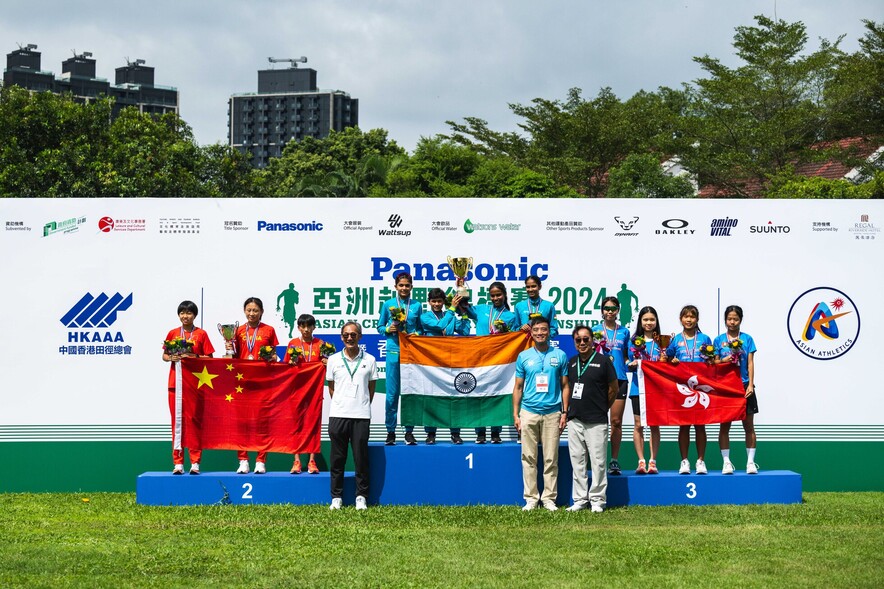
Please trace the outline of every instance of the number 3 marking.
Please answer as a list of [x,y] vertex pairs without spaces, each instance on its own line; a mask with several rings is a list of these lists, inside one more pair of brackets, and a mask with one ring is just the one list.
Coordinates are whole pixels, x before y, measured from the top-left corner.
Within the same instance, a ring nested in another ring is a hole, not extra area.
[[686,486],[689,491],[686,493],[686,497],[690,499],[696,498],[697,494],[696,488],[696,484],[692,482],[688,482]]
[[242,496],[242,499],[251,499],[253,498],[251,494],[253,487],[251,483],[245,483],[241,486],[244,490],[244,492]]

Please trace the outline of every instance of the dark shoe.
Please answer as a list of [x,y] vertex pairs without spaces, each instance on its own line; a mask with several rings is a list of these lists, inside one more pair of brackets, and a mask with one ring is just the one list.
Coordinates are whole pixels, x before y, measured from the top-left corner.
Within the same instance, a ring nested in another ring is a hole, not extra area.
[[476,438],[475,442],[478,444],[482,444],[486,443],[486,435],[484,434],[480,434],[476,436]]
[[428,433],[426,437],[426,444],[429,445],[434,445],[436,442],[436,434],[434,433]]
[[621,468],[618,461],[616,459],[612,459],[609,464],[608,473],[610,475],[621,475]]
[[396,436],[395,432],[388,432],[386,438],[385,445],[391,446],[395,445],[396,441]]
[[451,439],[452,443],[456,445],[460,445],[463,444],[463,440],[459,434],[453,434],[455,433],[451,434]]
[[406,432],[404,437],[406,445],[417,445],[417,441],[413,433],[411,432]]
[[491,436],[491,443],[494,444],[502,444],[502,440],[499,433],[492,433]]

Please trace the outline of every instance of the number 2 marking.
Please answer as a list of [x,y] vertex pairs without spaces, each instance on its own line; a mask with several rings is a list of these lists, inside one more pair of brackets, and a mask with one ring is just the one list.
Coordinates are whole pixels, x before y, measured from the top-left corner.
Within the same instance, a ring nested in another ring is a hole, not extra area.
[[253,498],[251,494],[253,487],[251,483],[245,483],[241,486],[244,490],[244,492],[242,496],[242,499],[253,499]]
[[686,486],[689,491],[686,493],[686,497],[690,499],[696,498],[697,496],[696,485],[694,482],[689,482]]
[[467,460],[469,464],[468,469],[473,469],[473,453],[469,453],[465,458],[466,462]]

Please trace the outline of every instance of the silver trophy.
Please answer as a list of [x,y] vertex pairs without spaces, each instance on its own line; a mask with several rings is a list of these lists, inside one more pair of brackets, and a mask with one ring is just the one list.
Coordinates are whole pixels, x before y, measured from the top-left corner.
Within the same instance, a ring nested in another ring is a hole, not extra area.
[[225,357],[233,358],[235,355],[235,347],[234,340],[236,331],[239,326],[239,322],[238,321],[233,324],[218,324],[217,327],[219,332],[225,341],[225,345],[229,341],[232,345],[232,350],[225,352]]

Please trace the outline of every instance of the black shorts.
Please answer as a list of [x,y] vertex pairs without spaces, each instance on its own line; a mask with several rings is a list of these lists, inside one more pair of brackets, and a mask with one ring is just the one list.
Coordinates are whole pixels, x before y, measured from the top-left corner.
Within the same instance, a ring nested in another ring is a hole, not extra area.
[[619,390],[618,388],[618,393],[616,397],[617,400],[626,400],[628,393],[628,380],[618,380]]
[[640,416],[640,397],[638,395],[630,397],[632,405],[633,416]]
[[[752,415],[759,413],[757,398],[757,386],[752,395],[746,399],[747,405],[746,412],[747,416],[751,414]],[[748,385],[744,385],[744,390],[748,389]]]

